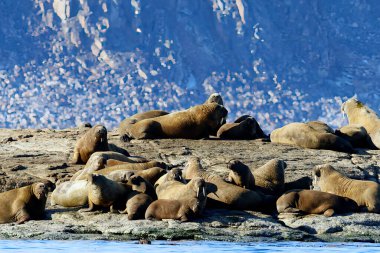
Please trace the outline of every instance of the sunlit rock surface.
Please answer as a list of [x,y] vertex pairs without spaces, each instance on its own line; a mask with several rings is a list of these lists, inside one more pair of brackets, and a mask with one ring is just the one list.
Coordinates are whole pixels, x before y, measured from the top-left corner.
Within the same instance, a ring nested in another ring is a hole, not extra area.
[[[4,224],[0,225],[0,239],[26,238],[31,239],[110,239],[121,240],[147,238],[152,239],[195,239],[237,241],[277,241],[281,240],[324,241],[359,241],[380,242],[379,226],[380,222],[380,214],[361,213],[338,215],[331,217],[320,215],[294,216],[290,215],[273,216],[257,212],[216,209],[207,209],[202,218],[186,223],[171,220],[161,221],[128,221],[127,215],[96,212],[86,213],[77,212],[78,208],[62,208],[58,206],[51,206],[48,198],[47,205],[47,220],[28,222],[22,225]],[[315,165],[329,163],[352,178],[372,180],[379,182],[380,151],[358,150],[356,155],[326,150],[303,149],[286,145],[257,141],[188,140],[178,139],[133,141],[129,143],[120,143],[117,133],[108,133],[109,142],[123,147],[129,151],[131,155],[137,155],[164,162],[182,169],[190,156],[197,156],[201,158],[202,165],[208,170],[216,173],[224,178],[228,175],[227,163],[232,159],[238,159],[252,168],[257,168],[274,158],[283,159],[288,165],[285,171],[285,181],[289,182],[307,176],[311,177],[312,169]],[[87,130],[85,127],[59,130],[42,129],[38,130],[18,130],[0,129],[0,192],[29,184],[42,178],[58,182],[66,180],[85,165],[70,165],[70,161],[76,140]]]

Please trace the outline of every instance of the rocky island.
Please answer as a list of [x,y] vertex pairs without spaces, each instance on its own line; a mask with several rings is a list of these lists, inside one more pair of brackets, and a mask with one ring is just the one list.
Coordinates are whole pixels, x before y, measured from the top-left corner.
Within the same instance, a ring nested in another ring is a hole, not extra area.
[[[285,240],[316,241],[345,241],[380,242],[380,214],[368,213],[355,213],[326,217],[322,215],[305,215],[283,214],[274,216],[258,212],[217,209],[206,209],[202,217],[190,222],[182,222],[171,220],[158,221],[140,220],[129,221],[126,215],[97,212],[83,213],[78,212],[78,208],[64,208],[51,205],[48,198],[46,209],[47,219],[27,222],[19,225],[12,223],[0,225],[0,239],[105,239],[113,240],[160,239],[179,240],[183,239],[196,240],[251,241],[281,241]],[[203,167],[225,178],[228,174],[227,163],[233,159],[238,159],[251,167],[256,168],[275,158],[284,160],[287,164],[285,172],[285,181],[290,182],[306,176],[311,177],[313,166],[328,163],[351,178],[371,180],[379,182],[380,150],[356,149],[354,154],[325,150],[314,150],[256,140],[244,141],[228,141],[216,139],[200,140],[169,139],[151,140],[133,140],[127,143],[121,142],[116,132],[109,132],[108,136],[109,142],[124,148],[132,155],[137,155],[163,162],[180,168],[184,166],[190,156],[200,157]],[[79,127],[61,130],[45,129],[26,129],[20,130],[0,129],[0,192],[30,184],[41,179],[48,179],[55,183],[68,179],[85,165],[72,165],[70,161],[76,140],[89,128]]]

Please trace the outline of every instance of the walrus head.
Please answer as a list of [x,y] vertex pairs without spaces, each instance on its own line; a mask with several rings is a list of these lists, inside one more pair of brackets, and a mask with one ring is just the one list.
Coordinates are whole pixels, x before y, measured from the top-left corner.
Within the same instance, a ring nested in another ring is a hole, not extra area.
[[211,103],[213,104],[210,104],[210,111],[207,116],[207,124],[210,130],[209,133],[212,135],[216,135],[217,132],[220,127],[226,123],[227,116],[228,114],[228,110],[223,106],[215,103]]
[[87,176],[87,180],[89,184],[92,184],[97,185],[103,180],[101,179],[106,179],[106,177],[102,175],[94,173],[95,174],[88,174]]
[[206,198],[207,197],[206,190],[206,183],[204,179],[200,177],[193,178],[189,184],[191,183],[192,184],[194,189],[196,192],[196,197],[200,200],[202,200]]
[[32,190],[34,195],[38,200],[42,200],[47,198],[48,194],[48,186],[43,183],[36,183],[32,185]]
[[319,184],[320,180],[334,172],[339,173],[339,172],[334,169],[331,165],[327,164],[322,164],[324,165],[318,165],[313,168],[313,173],[312,171],[313,176],[312,189],[315,190],[319,190],[320,188]]
[[199,172],[204,171],[204,170],[201,164],[200,159],[201,158],[193,156],[189,158],[185,166],[184,173],[185,180],[186,179],[190,179],[194,176],[198,174]]
[[182,176],[182,170],[178,168],[174,168],[168,172],[167,175],[166,180],[169,181],[175,180],[176,181],[183,182],[184,180]]
[[96,143],[103,144],[108,144],[107,135],[107,129],[102,125],[97,125],[93,128],[95,132],[95,139]]
[[134,175],[130,177],[129,182],[132,186],[132,188],[135,192],[136,191],[143,193],[146,193],[147,189],[147,183],[142,177],[137,175]]
[[245,165],[245,164],[238,160],[232,160],[228,162],[227,168],[235,172],[242,172],[247,170],[248,169],[249,171],[249,167]]
[[206,101],[205,104],[210,103],[216,103],[220,105],[224,105],[222,97],[219,93],[213,93],[213,95],[212,93]]

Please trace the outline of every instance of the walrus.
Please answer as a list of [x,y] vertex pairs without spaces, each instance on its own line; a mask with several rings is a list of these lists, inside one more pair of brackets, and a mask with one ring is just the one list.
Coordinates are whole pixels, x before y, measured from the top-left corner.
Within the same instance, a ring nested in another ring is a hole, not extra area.
[[335,169],[331,165],[326,164],[322,165],[314,166],[313,173],[314,180],[313,183],[313,188],[320,188],[320,190],[326,192],[349,198],[355,201],[361,209],[370,212],[380,213],[380,187],[378,183],[372,181],[360,180],[351,179],[346,176]]
[[131,190],[132,190],[130,186],[108,179],[105,176],[96,174],[90,174],[87,176],[88,186],[87,184],[88,196],[88,201],[89,207],[78,211],[83,212],[88,212],[93,211],[97,209],[102,209],[109,208],[109,212],[115,212],[119,210],[124,210],[126,206],[127,197]]
[[[113,166],[102,169],[96,171],[97,174],[105,175],[110,173],[114,171],[121,170],[135,171],[140,170],[144,170],[155,167],[159,167],[164,169],[168,166],[165,163],[156,161],[148,161],[150,162],[142,163],[130,163],[118,165]],[[84,179],[88,176],[87,175],[92,173],[95,171],[88,170],[87,171],[85,167],[80,174],[76,176],[75,180],[79,180]]]
[[154,184],[154,188],[156,189],[159,185],[167,181],[175,180],[181,182],[185,184],[186,182],[182,175],[182,170],[179,168],[173,168],[168,172],[160,177]]
[[126,156],[129,156],[129,153],[127,151],[112,144],[110,145],[108,144],[107,135],[107,130],[104,126],[100,125],[96,125],[87,131],[76,143],[72,160],[72,163],[77,164],[83,164],[87,162],[91,155],[97,151],[108,151],[113,149],[117,152],[121,153]]
[[319,122],[315,122],[315,121],[310,124],[297,122],[286,125],[280,128],[276,129],[270,134],[270,138],[271,142],[277,143],[288,144],[297,146],[305,148],[316,149],[325,149],[351,153],[354,151],[352,146],[349,142],[342,138],[325,130],[329,128],[325,123]]
[[137,159],[132,160],[131,158],[130,161],[124,161],[113,159],[108,159],[106,162],[106,166],[104,167],[111,167],[111,166],[127,164],[134,163],[140,163],[149,162],[149,160],[145,159],[138,159],[138,161],[135,160]]
[[221,126],[217,132],[217,137],[221,139],[242,140],[248,140],[257,139],[258,137],[256,133],[256,128],[258,124],[257,124],[256,120],[250,117],[238,123],[227,123]]
[[286,162],[282,160],[276,159],[272,159],[262,166],[257,169],[251,171],[253,175],[255,182],[255,189],[261,191],[265,194],[273,195],[278,196],[282,194],[284,190],[285,180],[285,170],[287,166]]
[[185,222],[195,217],[201,213],[199,209],[200,205],[200,201],[196,198],[191,198],[193,199],[178,200],[158,199],[151,203],[147,209],[145,215],[145,219],[149,220],[153,220],[172,219],[179,220]]
[[211,103],[209,104],[197,105],[186,110],[172,113],[151,119],[142,120],[134,124],[131,128],[131,134],[133,138],[138,139],[172,138],[196,139],[207,138],[211,135],[215,135],[220,126],[225,122],[228,112],[223,106],[216,103]]
[[78,171],[74,174],[70,180],[71,181],[73,181],[79,179],[85,179],[86,175],[94,172],[104,168],[107,166],[107,161],[112,160],[116,160],[124,162],[132,163],[136,163],[147,162],[149,161],[145,158],[137,156],[128,156],[128,157],[120,153],[115,152],[111,151],[104,151],[102,152],[96,152],[91,155],[85,166],[82,170]]
[[263,138],[265,139],[269,137],[267,136],[261,128],[259,124],[254,117],[253,117],[249,115],[243,115],[239,117],[233,122],[236,123],[240,123],[245,120],[249,118],[252,118],[255,122],[256,138]]
[[336,213],[340,213],[355,212],[358,208],[356,202],[346,197],[342,197],[337,195],[319,191],[309,190],[292,190],[285,193],[277,200],[276,205],[278,213],[295,213],[318,214],[323,214],[328,217],[332,216]]
[[149,195],[144,193],[140,193],[136,191],[133,191],[129,193],[127,198],[126,207],[124,211],[120,211],[121,214],[127,214],[128,219],[131,220],[144,219],[146,210],[153,201],[153,200]]
[[205,102],[204,104],[215,103],[219,104],[220,105],[224,105],[222,97],[219,93],[212,93]]
[[165,111],[159,110],[153,110],[149,111],[135,114],[130,117],[125,119],[120,123],[118,131],[120,136],[120,140],[125,141],[129,141],[131,136],[130,132],[130,128],[131,128],[133,124],[144,119],[148,119],[157,117],[169,114],[170,113]]
[[336,130],[335,129],[335,134],[345,139],[350,142],[353,147],[363,148],[376,149],[376,147],[372,142],[371,138],[368,134],[364,127],[361,126],[356,124],[352,124],[354,125],[350,125],[344,126]]
[[341,111],[346,114],[350,125],[356,124],[364,127],[370,137],[373,144],[380,150],[380,119],[378,115],[371,109],[360,101],[353,97],[344,102],[341,107]]
[[310,177],[306,176],[299,178],[295,180],[289,182],[285,182],[284,188],[284,192],[286,192],[295,189],[310,189],[312,186],[312,181],[313,181]]
[[149,195],[153,200],[157,199],[157,195],[155,190],[152,184],[140,176],[136,175],[132,175],[130,178],[129,177],[128,184],[132,186],[132,190],[135,191]]
[[255,186],[255,180],[253,175],[249,167],[242,163],[241,161],[237,160],[233,160],[229,162],[227,166],[230,170],[227,181],[236,185],[242,187],[246,189],[254,190]]
[[133,175],[140,176],[151,184],[154,185],[158,179],[162,176],[166,174],[166,170],[158,167],[154,167],[144,170],[119,170],[113,171],[108,174],[104,174],[106,177],[115,181],[122,182],[128,182],[129,178]]
[[[166,219],[177,219],[182,221],[186,221],[202,214],[207,202],[207,195],[205,189],[205,181],[200,178],[193,178],[187,186],[180,185],[178,189],[182,194],[177,194],[177,199],[159,199],[155,201],[150,205],[146,211],[145,216],[146,219],[155,219],[159,220]],[[181,184],[180,181],[171,180],[174,182]],[[195,190],[196,196],[191,192]],[[162,187],[165,183],[165,182],[161,185],[158,186]],[[172,193],[176,193],[173,190]]]
[[157,198],[155,191],[153,187],[149,182],[145,181],[142,177],[133,175],[128,181],[128,184],[132,187],[132,191],[130,191],[127,197],[126,207],[124,211],[118,211],[122,214],[128,214],[128,220],[144,219],[145,215],[145,212],[148,207],[153,201],[153,200]]
[[[163,183],[159,184],[156,188],[156,192],[159,199],[186,199],[193,198],[199,195],[199,191],[205,191],[205,180],[199,177],[196,177],[190,180],[187,184],[177,180],[169,179],[169,176]],[[170,173],[168,171],[168,176]]]
[[79,180],[77,181],[70,181],[62,182],[61,184],[57,185],[56,189],[52,192],[51,199],[51,205],[59,205],[65,207],[72,207],[83,206],[88,204],[87,180]]
[[0,193],[0,223],[4,223],[15,222],[18,224],[20,224],[30,220],[43,219],[45,215],[45,208],[48,192],[48,186],[46,183],[38,182],[30,185]]
[[269,210],[275,202],[274,197],[266,195],[260,192],[246,189],[226,182],[219,176],[206,171],[202,166],[198,157],[190,157],[185,169],[184,177],[187,179],[192,179],[196,177],[200,177],[204,179],[206,183],[206,189],[208,199],[206,204],[213,206],[224,207],[241,210]]

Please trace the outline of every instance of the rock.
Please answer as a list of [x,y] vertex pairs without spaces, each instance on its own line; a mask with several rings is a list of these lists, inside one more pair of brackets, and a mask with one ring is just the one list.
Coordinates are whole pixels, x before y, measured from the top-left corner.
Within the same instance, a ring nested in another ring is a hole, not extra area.
[[[164,239],[177,240],[181,239],[247,241],[276,241],[280,240],[325,241],[363,241],[380,242],[380,214],[359,213],[328,217],[320,215],[303,215],[282,214],[277,217],[257,212],[216,209],[206,209],[201,218],[188,222],[180,222],[171,220],[159,221],[151,221],[145,220],[129,221],[126,215],[96,212],[88,213],[79,213],[77,208],[64,208],[50,206],[49,199],[47,205],[47,220],[28,222],[22,225],[4,224],[0,227],[0,239],[80,239],[143,240]],[[120,142],[117,135],[109,135],[109,141],[128,150],[132,154],[168,163],[170,168],[176,167],[183,168],[191,155],[199,156],[205,168],[216,173],[224,178],[228,175],[227,163],[232,159],[239,159],[250,167],[257,168],[275,157],[284,160],[288,165],[285,171],[285,179],[286,183],[307,177],[311,177],[312,169],[315,165],[330,163],[336,168],[349,176],[360,179],[377,178],[380,164],[380,150],[364,150],[352,155],[335,151],[303,149],[291,146],[255,141],[225,141],[216,139],[204,140],[172,140],[168,139],[154,140],[132,141],[133,144]],[[42,179],[49,179],[57,183],[69,180],[71,176],[84,166],[68,164],[76,141],[86,129],[74,128],[54,131],[16,130],[6,129],[0,133],[0,140],[10,136],[25,136],[32,133],[34,138],[21,139],[0,144],[0,190],[4,191],[30,184]]]

